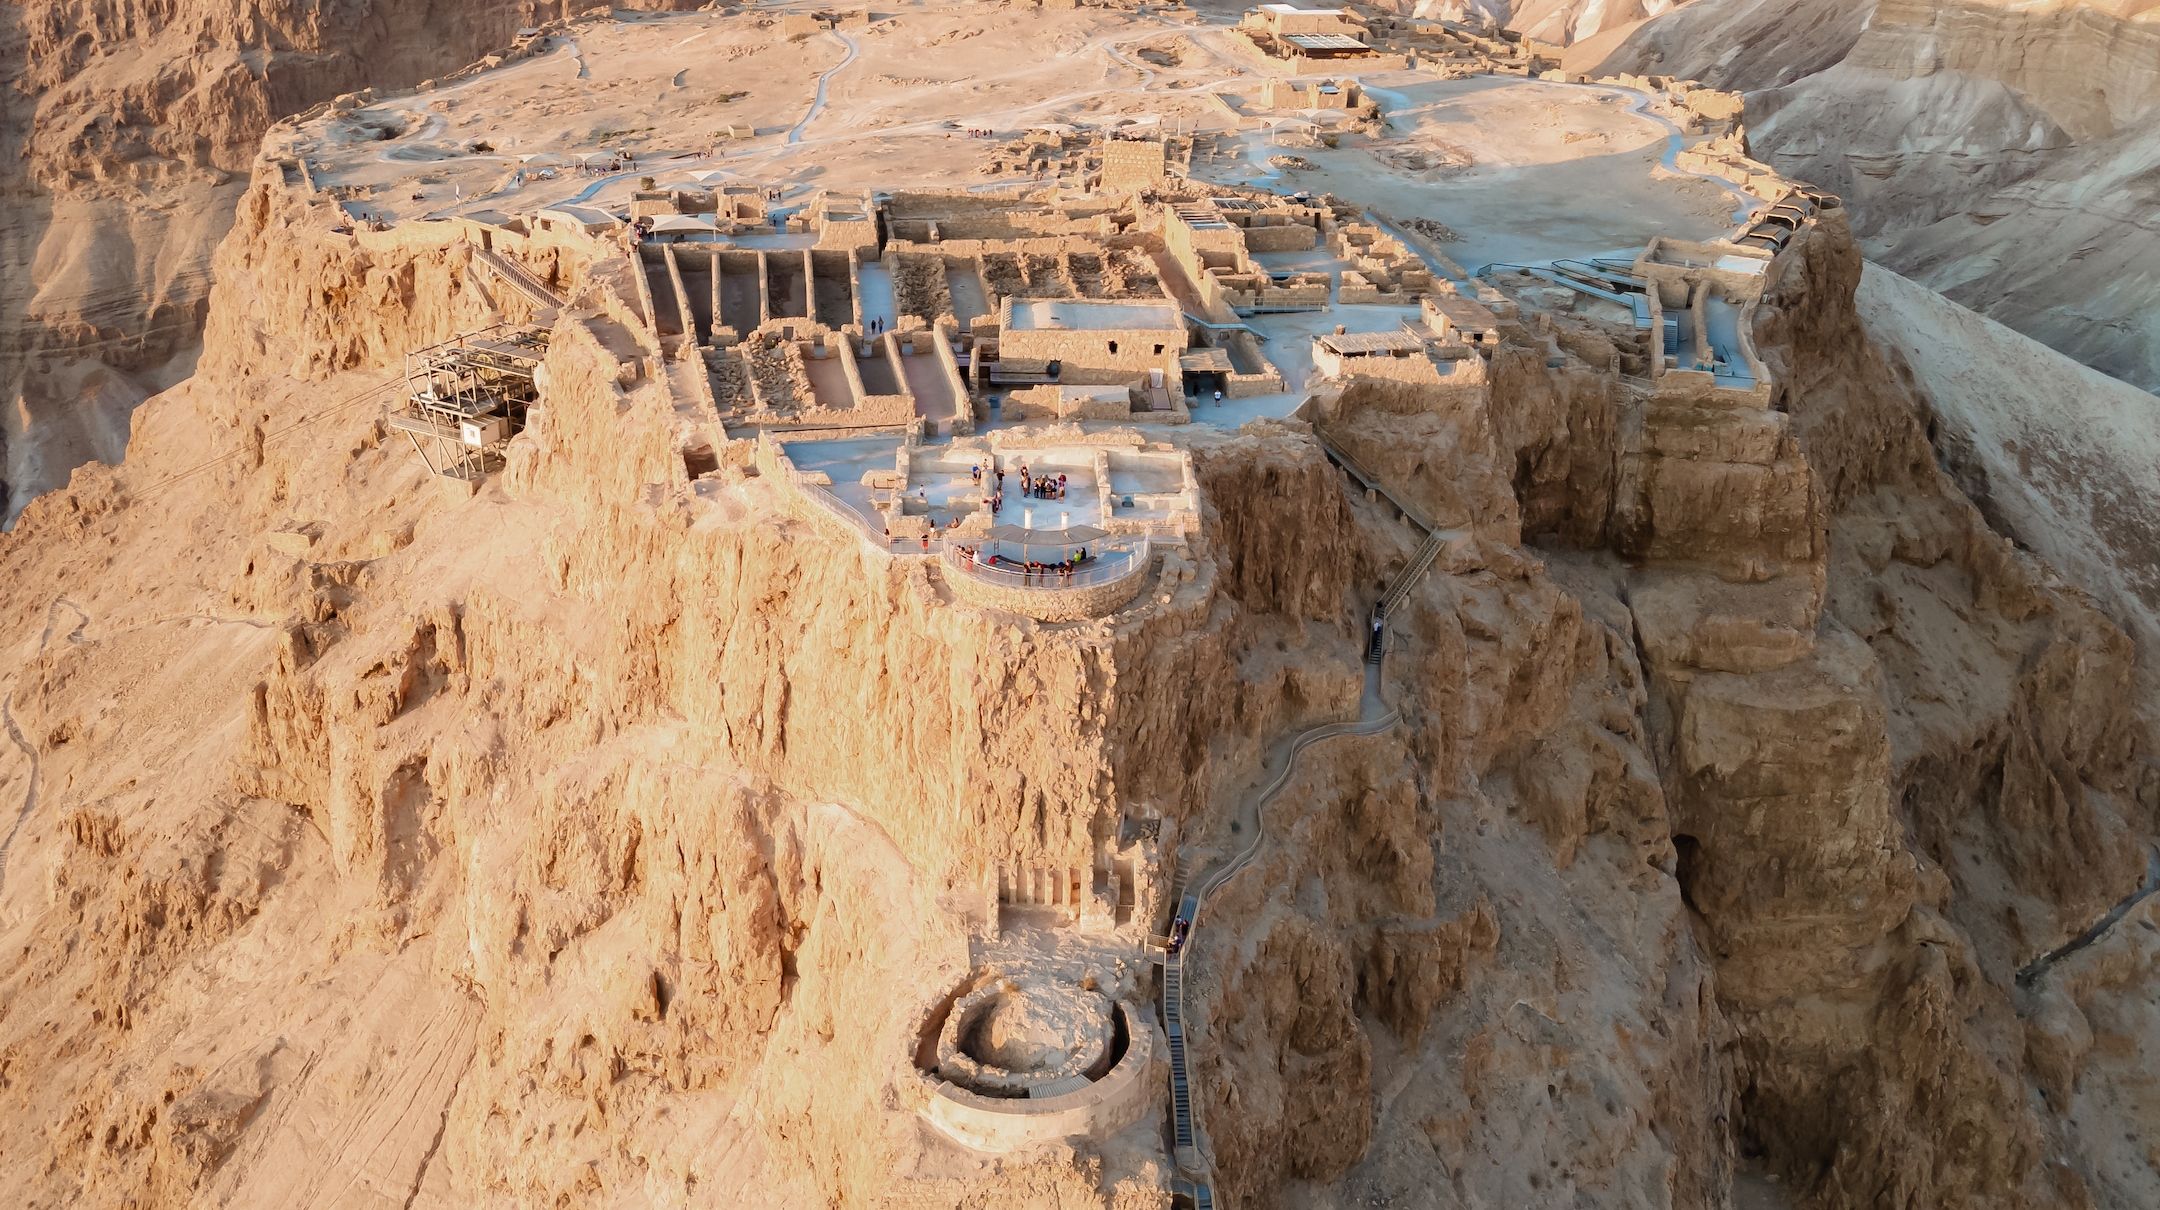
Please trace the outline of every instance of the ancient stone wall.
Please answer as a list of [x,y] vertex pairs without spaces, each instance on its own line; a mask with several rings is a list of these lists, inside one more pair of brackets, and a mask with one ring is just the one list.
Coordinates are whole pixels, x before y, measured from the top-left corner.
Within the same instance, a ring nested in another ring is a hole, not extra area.
[[1122,607],[1147,587],[1153,571],[1150,560],[1136,561],[1129,573],[1102,583],[1071,588],[1009,584],[977,573],[949,557],[944,562],[950,570],[944,582],[962,599],[978,607],[997,610],[1047,622],[1064,622],[1104,616]]
[[1135,191],[1159,186],[1165,179],[1165,159],[1163,142],[1156,140],[1111,139],[1103,145],[1103,164],[1101,172],[1101,188],[1107,192]]

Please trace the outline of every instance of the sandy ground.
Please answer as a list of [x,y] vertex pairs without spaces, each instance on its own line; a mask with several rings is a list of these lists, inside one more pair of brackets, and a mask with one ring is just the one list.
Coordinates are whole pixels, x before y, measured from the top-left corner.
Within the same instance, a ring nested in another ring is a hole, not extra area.
[[[1327,192],[1401,216],[1437,217],[1465,237],[1449,251],[1469,268],[1497,260],[1537,260],[1638,245],[1657,233],[1702,239],[1727,230],[1732,203],[1716,185],[1659,168],[1669,134],[1659,123],[1627,112],[1627,97],[1605,90],[1496,77],[1451,81],[1399,70],[1360,78],[1389,116],[1382,136],[1345,135],[1338,150],[1284,148],[1269,131],[1274,115],[1252,109],[1270,67],[1224,41],[1221,28],[1100,9],[1042,10],[906,4],[869,26],[783,40],[776,21],[792,4],[737,14],[623,14],[624,19],[581,24],[549,54],[445,88],[372,107],[335,124],[335,135],[298,144],[321,184],[359,187],[351,207],[398,218],[482,210],[528,211],[571,199],[621,203],[647,174],[664,186],[716,179],[831,188],[996,187],[977,170],[989,144],[955,131],[980,127],[1008,135],[1049,122],[1108,127],[1127,119],[1218,132],[1226,152],[1195,165],[1195,177]],[[607,180],[581,173],[580,165],[628,151],[638,160]],[[1315,168],[1285,173],[1265,164],[1270,154],[1302,154]],[[1220,92],[1246,115],[1234,120],[1204,94]],[[729,126],[757,131],[753,138],[727,139]]]
[[[999,188],[1013,182],[980,171],[993,142],[966,136],[978,127],[1007,137],[1046,123],[1105,128],[1129,121],[1214,133],[1218,150],[1192,165],[1197,179],[1334,195],[1396,218],[1437,218],[1462,238],[1445,249],[1463,267],[1632,251],[1657,234],[1704,240],[1729,231],[1734,201],[1722,186],[1660,167],[1673,145],[1669,127],[1628,110],[1634,98],[1618,91],[1491,76],[1447,81],[1413,70],[1357,77],[1384,109],[1386,129],[1372,136],[1342,128],[1336,149],[1291,145],[1272,125],[1295,114],[1257,110],[1261,82],[1276,69],[1225,39],[1230,11],[1181,22],[1105,9],[1050,10],[913,4],[882,11],[873,24],[787,40],[778,35],[781,15],[810,8],[796,3],[740,13],[631,14],[582,24],[545,55],[447,87],[387,102],[308,129],[292,150],[308,158],[319,186],[352,188],[348,209],[400,219],[495,210],[519,214],[570,201],[623,205],[645,175],[664,188],[736,181],[782,187],[787,205],[802,205],[814,189]],[[1311,337],[1342,323],[1353,332],[1394,330],[1416,309],[1338,305],[1323,313],[1254,317],[1287,392],[1194,406],[1195,424],[1224,429],[1292,411],[1307,393]],[[1321,252],[1265,257],[1269,269],[1341,272],[1349,266]],[[1272,155],[1299,155],[1313,167],[1286,171],[1267,163]],[[809,236],[737,243],[809,243]],[[848,491],[860,472],[833,476]]]
[[[1335,150],[1283,146],[1265,131],[1244,132],[1245,161],[1235,166],[1196,166],[1196,176],[1270,187],[1329,192],[1395,216],[1437,218],[1465,238],[1446,250],[1472,272],[1486,263],[1585,255],[1625,245],[1638,247],[1657,234],[1702,240],[1730,231],[1733,203],[1718,185],[1660,168],[1669,140],[1664,126],[1628,112],[1628,98],[1614,91],[1500,77],[1442,81],[1418,72],[1387,72],[1363,79],[1369,94],[1381,101],[1390,130],[1382,139],[1345,134]],[[1276,171],[1265,166],[1270,155],[1297,155],[1316,166],[1311,170]]]

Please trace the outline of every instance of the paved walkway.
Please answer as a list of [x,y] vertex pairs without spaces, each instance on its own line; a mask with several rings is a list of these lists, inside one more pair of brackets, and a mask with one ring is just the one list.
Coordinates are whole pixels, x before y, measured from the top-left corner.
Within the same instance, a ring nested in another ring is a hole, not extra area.
[[843,60],[820,76],[813,104],[802,120],[788,134],[786,142],[790,144],[800,143],[805,129],[819,117],[826,103],[826,96],[829,84],[833,77],[857,58],[860,49],[857,43],[847,35],[834,29],[832,34],[847,46],[847,54]]
[[891,329],[896,318],[893,286],[889,272],[880,264],[863,264],[858,269],[862,318],[866,331],[873,320],[883,320],[883,326],[879,332]]

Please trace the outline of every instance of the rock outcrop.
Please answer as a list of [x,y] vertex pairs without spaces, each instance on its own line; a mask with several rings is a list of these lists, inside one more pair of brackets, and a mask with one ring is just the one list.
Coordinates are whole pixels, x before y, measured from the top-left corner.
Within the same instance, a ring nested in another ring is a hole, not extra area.
[[408,86],[450,72],[509,45],[516,30],[567,14],[560,5],[504,1],[443,7],[389,5],[350,9],[288,4],[249,6],[31,3],[19,7],[6,44],[4,85],[13,97],[0,128],[0,196],[8,201],[0,227],[0,399],[7,403],[0,441],[9,521],[36,494],[64,484],[72,468],[92,459],[117,463],[126,449],[129,413],[146,397],[189,376],[209,307],[211,257],[229,227],[266,129],[285,116],[358,89]]
[[[1159,1125],[987,1159],[939,1143],[894,1074],[920,1016],[973,968],[1002,863],[1085,866],[1132,831],[1162,856],[1135,902],[1161,902],[1178,853],[1263,844],[1209,904],[1187,988],[1201,1127],[1225,1205],[1274,1206],[1300,1185],[1371,1203],[1729,1205],[1736,1163],[1768,1166],[1815,1206],[2137,1204],[2108,1107],[2149,1105],[2149,942],[2133,927],[2065,958],[2038,988],[2016,978],[2138,886],[2160,799],[2136,685],[2139,647],[2098,605],[1997,532],[1936,459],[1928,410],[1855,314],[1860,256],[1837,211],[1821,214],[1772,266],[1752,334],[1776,391],[1739,400],[1631,385],[1525,320],[1476,389],[1364,383],[1316,397],[1298,419],[1191,437],[1205,521],[1126,609],[1054,627],[952,598],[935,563],[886,556],[747,456],[692,474],[679,411],[622,248],[572,240],[550,270],[571,295],[548,346],[545,405],[479,494],[449,498],[383,427],[378,386],[397,351],[503,315],[455,223],[352,235],[270,169],[253,181],[222,251],[200,374],[137,411],[126,464],[82,466],[0,542],[1,792],[21,804],[0,863],[0,1182],[28,1205],[850,1205],[1162,1206]],[[1386,687],[1399,727],[1315,744],[1260,820],[1239,815],[1281,737],[1357,710],[1364,610],[1421,540],[1386,499],[1345,494],[1314,429],[1458,536],[1395,617]]]
[[1842,195],[1870,257],[2084,363],[2149,391],[2160,390],[2160,330],[2141,303],[2160,287],[2160,237],[2151,228],[2154,167],[2160,163],[2160,29],[2141,3],[2069,3],[2017,6],[1970,0],[1909,0],[1878,5],[1758,4],[1700,0],[1638,26],[1616,44],[1584,48],[1569,61],[1570,70],[1659,72],[1748,92],[1746,122],[1755,154],[1785,174]]

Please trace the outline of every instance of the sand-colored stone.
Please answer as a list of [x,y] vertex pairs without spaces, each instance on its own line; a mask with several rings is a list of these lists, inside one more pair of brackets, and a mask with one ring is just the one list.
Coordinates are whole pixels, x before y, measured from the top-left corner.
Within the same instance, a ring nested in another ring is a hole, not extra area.
[[[1103,999],[1151,1012],[1151,936],[1177,876],[1266,838],[1208,905],[1185,969],[1203,1158],[1223,1202],[1726,1205],[1741,1157],[1814,1205],[2145,1205],[2153,1188],[2132,1130],[2152,1109],[2149,905],[2024,990],[2016,972],[2077,934],[2139,884],[2160,798],[2137,678],[2143,633],[2001,533],[1938,458],[1933,414],[1854,309],[1861,261],[1842,219],[1809,224],[1767,269],[1751,320],[1765,399],[1629,373],[1625,335],[1516,297],[1474,382],[1351,381],[1285,418],[1127,430],[1113,440],[1190,461],[1191,525],[1146,592],[1109,616],[1052,623],[970,603],[930,560],[887,557],[723,422],[661,316],[683,270],[579,230],[522,233],[499,248],[561,294],[539,407],[480,491],[446,497],[380,421],[404,349],[537,312],[474,267],[480,222],[365,227],[272,162],[251,181],[224,246],[196,375],[135,411],[125,463],[83,466],[0,540],[0,803],[20,804],[0,869],[0,1184],[27,1205],[1163,1206],[1172,1180],[1152,1032],[1127,1067],[1017,1115],[948,1095],[923,1075],[924,1029],[995,953],[1086,970]],[[1358,711],[1369,605],[1426,539],[1397,505],[1452,531],[1442,556],[1393,614],[1382,694],[1398,725],[1312,745],[1262,818],[1246,808],[1281,737]],[[1139,210],[983,206],[956,266],[906,239],[951,296],[1011,232],[1040,222],[1178,264]],[[906,15],[885,35],[854,27],[871,67],[1043,20],[1103,33],[1131,18],[1080,10]],[[837,37],[786,43],[738,13],[711,43],[839,60]],[[794,337],[743,390],[815,390]],[[1350,491],[1319,438],[1376,474],[1390,496]],[[2125,575],[2120,544],[2080,539],[2058,549]],[[976,438],[992,448],[1078,436],[1029,425]]]

